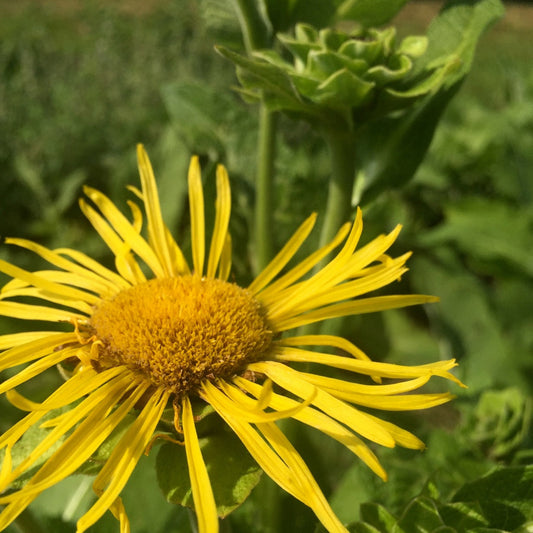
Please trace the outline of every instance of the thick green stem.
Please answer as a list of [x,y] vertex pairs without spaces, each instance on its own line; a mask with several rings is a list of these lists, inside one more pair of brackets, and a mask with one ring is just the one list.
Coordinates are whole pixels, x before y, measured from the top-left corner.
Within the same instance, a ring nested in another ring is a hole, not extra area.
[[[326,141],[330,153],[331,169],[332,174],[329,184],[327,203],[320,239],[320,246],[325,245],[331,241],[342,225],[350,220],[352,208],[352,197],[354,185],[356,165],[355,156],[355,139],[353,135],[343,131],[339,132],[332,129],[323,130],[323,136]],[[300,328],[300,333],[308,335],[324,332],[328,328],[334,328],[327,333],[335,334],[339,321],[330,321],[328,325],[316,323]],[[317,271],[327,262],[326,258],[316,267]]]
[[352,207],[352,197],[355,175],[355,146],[354,135],[329,129],[323,132],[330,154],[332,175],[329,184],[328,197],[320,242],[321,246],[331,241],[341,226],[346,222],[350,220]]
[[272,198],[275,151],[276,114],[268,110],[263,102],[260,108],[259,122],[258,155],[258,164],[256,180],[255,230],[255,266],[256,272],[260,272],[273,257],[273,246],[272,233],[273,213]]
[[[254,222],[255,256],[254,266],[256,274],[262,270],[272,258],[273,254],[272,227],[272,216],[273,212],[272,201],[272,179],[274,166],[275,148],[276,116],[267,109],[263,101],[260,106],[257,163],[255,218]],[[255,0],[233,0],[237,12],[246,48],[249,54],[254,50],[270,47],[271,42],[271,30],[259,8],[259,3]]]

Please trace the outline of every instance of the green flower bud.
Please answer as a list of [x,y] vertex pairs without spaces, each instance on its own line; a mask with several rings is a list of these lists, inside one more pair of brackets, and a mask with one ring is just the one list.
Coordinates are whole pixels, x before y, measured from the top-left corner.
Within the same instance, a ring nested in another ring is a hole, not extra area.
[[329,28],[318,30],[307,24],[297,24],[293,35],[281,34],[277,38],[292,57],[288,61],[283,54],[272,50],[255,52],[252,57],[246,58],[224,49],[220,51],[238,65],[238,74],[246,95],[252,98],[262,98],[271,108],[298,114],[309,120],[339,124],[339,117],[350,130],[366,121],[406,107],[435,87],[433,71],[415,68],[414,60],[423,55],[427,47],[427,38],[423,36],[409,36],[398,42],[395,27],[385,29],[359,28],[349,33]]

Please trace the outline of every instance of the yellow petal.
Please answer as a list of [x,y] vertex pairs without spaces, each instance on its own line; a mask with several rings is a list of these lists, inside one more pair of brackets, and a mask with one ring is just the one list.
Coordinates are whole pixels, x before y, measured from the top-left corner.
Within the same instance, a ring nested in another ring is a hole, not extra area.
[[275,360],[284,361],[315,363],[322,364],[366,375],[375,375],[388,378],[397,379],[414,378],[427,375],[444,377],[461,385],[461,382],[454,376],[446,371],[457,366],[454,359],[451,360],[441,361],[427,365],[407,366],[379,362],[358,360],[347,357],[328,354],[323,354],[295,348],[285,347],[282,352],[275,355]]
[[[21,297],[35,298],[76,310],[87,315],[92,315],[93,307],[84,301],[67,299],[63,297],[52,294],[42,289],[31,287],[25,287],[2,292],[0,296],[1,300],[13,298],[23,296]],[[98,297],[96,301],[100,301]]]
[[401,411],[426,409],[437,406],[452,400],[455,396],[449,393],[431,394],[416,394],[390,396],[370,395],[361,394],[333,389],[323,389],[335,397],[348,402],[363,406],[381,410],[394,411]]
[[190,269],[184,256],[182,251],[174,239],[169,229],[165,225],[165,231],[169,252],[171,259],[173,271],[174,275],[190,275]]
[[342,524],[332,510],[323,494],[304,461],[279,428],[273,423],[259,423],[258,428],[286,464],[307,496],[305,503],[314,511],[317,517],[327,530],[331,533],[348,533],[348,531]]
[[288,287],[305,275],[343,241],[350,230],[352,224],[348,223],[343,225],[333,240],[329,243],[313,253],[274,282],[260,292],[257,297],[265,306],[274,305],[279,301],[284,289]]
[[312,299],[301,302],[298,306],[288,305],[284,308],[279,310],[276,316],[282,317],[291,316],[304,311],[316,309],[329,304],[355,298],[368,293],[379,289],[399,279],[408,269],[402,265],[404,262],[403,257],[396,260],[394,264],[387,268],[366,277],[346,282],[334,287],[328,287],[323,291],[316,294]]
[[[60,480],[59,469],[73,467],[68,458],[69,447],[86,438],[84,446],[90,447],[94,444],[91,438],[91,432],[83,434],[83,428],[92,424],[101,423],[110,409],[119,401],[121,396],[126,392],[131,382],[131,375],[123,373],[103,385],[99,390],[95,391],[83,401],[74,408],[60,416],[57,423],[18,465],[11,475],[11,480],[15,479],[34,464],[39,458],[81,420],[85,419],[76,430],[50,459],[52,465],[57,465],[54,471],[48,461],[43,466],[27,485],[22,489],[28,493],[36,494]],[[62,449],[63,457],[56,454]],[[73,456],[72,460],[79,461],[78,457]],[[46,472],[52,473],[54,477],[49,477]],[[75,469],[84,461],[76,463]],[[95,411],[99,415],[94,415]],[[100,417],[95,420],[95,416]],[[105,430],[100,427],[105,434]],[[100,435],[96,438],[101,439]]]
[[[205,382],[203,386],[202,396],[208,403],[215,402],[219,405],[227,412],[243,421],[255,423],[262,422],[269,422],[292,417],[300,410],[308,406],[314,398],[315,393],[303,402],[299,402],[293,408],[283,411],[278,411],[266,413],[258,408],[257,404],[250,399],[254,405],[250,405],[246,400],[246,396],[237,389],[220,381],[220,385],[226,394],[224,394],[215,386],[209,382]],[[247,402],[250,408],[244,408]]]
[[230,234],[226,232],[226,236],[223,249],[222,250],[219,267],[218,278],[224,281],[228,280],[231,271],[232,259],[232,243]]
[[12,377],[4,381],[0,385],[0,394],[2,394],[9,390],[18,386],[64,360],[75,356],[78,349],[78,347],[56,351],[46,356],[40,358],[39,360],[25,368]]
[[409,380],[391,384],[383,385],[368,385],[350,382],[345,380],[321,376],[311,373],[300,373],[301,376],[311,383],[322,388],[341,393],[377,396],[386,396],[395,395],[411,391],[421,387],[428,382],[431,376],[427,374],[423,376]]
[[[47,435],[17,467],[11,475],[18,475],[28,468],[54,443],[82,418],[85,418],[28,482],[23,488],[16,492],[0,497],[0,503],[7,503],[15,501],[21,497],[35,498],[39,493],[69,476],[85,462],[111,433],[140,398],[147,387],[139,387],[111,413],[111,410],[120,400],[128,389],[127,381],[118,379],[90,395],[87,399],[70,411],[70,416],[63,419],[61,424],[50,431]],[[131,385],[131,376],[126,375],[126,379]]]
[[189,197],[191,228],[192,251],[194,271],[197,275],[202,276],[205,254],[205,226],[204,203],[201,175],[198,157],[195,156],[191,158],[188,175]]
[[95,304],[101,301],[99,297],[91,293],[53,282],[42,276],[36,275],[13,265],[0,259],[0,271],[14,278],[20,279],[35,287],[42,289],[68,302],[70,300],[80,300],[88,303]]
[[31,412],[40,409],[41,404],[30,400],[26,398],[13,389],[9,389],[11,390],[6,391],[6,399],[15,407],[20,410]]
[[81,198],[79,204],[82,211],[94,228],[110,249],[115,256],[115,264],[120,275],[132,285],[139,282],[138,275],[140,268],[130,252],[131,247],[128,243],[123,241],[105,220],[102,216],[101,216]]
[[[95,280],[78,274],[56,270],[39,270],[32,273],[43,278],[59,284],[73,286],[90,291],[100,296],[109,294],[109,286],[100,282],[95,282]],[[30,284],[17,279],[12,280],[3,287],[2,292],[12,289],[27,287]]]
[[316,212],[306,219],[280,251],[273,259],[248,287],[252,294],[257,295],[286,265],[292,258],[309,235],[314,226],[316,219]]
[[13,503],[6,506],[0,514],[0,531],[2,531],[14,521],[25,509],[33,500],[35,498],[22,497]]
[[[120,440],[115,446],[104,466],[94,480],[93,487],[99,496],[95,503],[80,519],[77,523],[78,532],[83,532],[96,522],[108,509],[115,505],[120,493],[130,477],[137,463],[151,439],[168,400],[169,393],[158,390],[152,394],[141,411]],[[150,384],[144,384],[137,387],[134,396],[137,401],[145,392]],[[136,404],[127,402],[130,409]]]
[[12,348],[3,352],[0,361],[0,371],[31,361],[50,354],[60,346],[72,343],[78,344],[78,339],[75,333],[61,333],[55,332],[48,335],[26,343]]
[[206,466],[203,460],[195,426],[194,418],[191,405],[188,397],[184,396],[182,403],[182,423],[186,454],[190,480],[191,482],[192,492],[198,524],[199,533],[215,533],[219,531],[217,511],[215,502]]
[[164,277],[164,271],[162,266],[154,251],[144,239],[140,236],[132,225],[127,219],[107,197],[100,192],[85,185],[84,190],[85,194],[97,205],[103,215],[120,236],[131,248],[148,266],[157,277]]
[[268,314],[266,318],[273,323],[274,328],[278,331],[283,331],[303,326],[312,323],[338,317],[355,315],[405,307],[415,305],[430,303],[438,301],[437,297],[422,295],[391,295],[360,299],[331,305],[292,317],[290,316],[284,319],[274,320]]
[[[121,277],[107,269],[83,253],[74,250],[63,248],[52,251],[34,242],[22,239],[6,238],[6,244],[12,244],[29,250],[35,253],[50,263],[66,271],[76,273],[93,280],[97,283],[102,283],[113,289],[117,286],[126,288],[128,285]],[[80,264],[77,264],[62,257],[62,254],[72,258]]]
[[166,229],[163,221],[157,187],[152,167],[146,151],[142,145],[138,143],[137,148],[137,156],[143,194],[144,203],[148,222],[148,231],[151,243],[167,276],[173,275],[173,266],[172,262],[166,234]]
[[401,225],[397,225],[394,230],[387,235],[380,235],[358,250],[354,253],[345,264],[342,269],[338,269],[330,279],[330,283],[336,284],[345,279],[356,276],[364,268],[373,262],[378,260],[383,256],[384,252],[390,248],[397,238],[401,230]]
[[0,337],[0,350],[4,350],[10,348],[19,346],[30,342],[57,334],[57,332],[51,331],[34,331],[30,332],[25,332],[2,335]]
[[[297,412],[293,418],[307,425],[316,429],[341,443],[359,458],[380,477],[384,480],[387,478],[386,473],[375,455],[364,442],[344,426],[340,424],[324,413],[313,408],[308,407]],[[273,409],[280,410],[289,409],[300,403],[297,401],[275,393],[271,397],[270,405]],[[235,384],[257,397],[261,392],[261,387],[258,383],[253,383],[243,378],[237,377],[234,380]]]
[[317,388],[300,377],[298,372],[282,364],[273,362],[260,362],[248,365],[249,370],[263,373],[284,389],[302,398],[310,397],[316,390],[316,396],[312,404],[333,418],[343,423],[364,437],[384,446],[393,447],[394,441],[391,436],[365,414],[327,393]]
[[10,302],[0,301],[0,315],[21,319],[32,320],[38,320],[56,322],[70,322],[73,320],[85,321],[88,317],[71,311],[58,309],[50,307],[19,303],[15,302]]
[[[284,300],[289,297],[295,303],[305,300],[312,296],[317,289],[322,289],[326,286],[331,285],[331,279],[340,272],[345,272],[345,265],[350,258],[359,240],[363,228],[361,211],[358,207],[356,218],[344,245],[337,255],[310,278],[296,285],[286,292]],[[336,242],[337,236],[332,240]]]
[[424,449],[425,447],[424,443],[414,435],[408,431],[389,422],[370,415],[368,415],[372,418],[385,429],[394,439],[397,444],[408,449]]
[[207,277],[214,279],[217,269],[225,242],[230,218],[231,204],[231,197],[229,179],[226,169],[222,165],[218,165],[216,175],[217,186],[216,209],[216,214],[208,261],[207,272]]
[[254,459],[265,473],[285,491],[304,503],[306,502],[307,496],[299,485],[294,482],[294,478],[287,466],[264,440],[253,428],[251,425],[232,416],[224,410],[222,406],[215,402],[212,406],[239,438]]

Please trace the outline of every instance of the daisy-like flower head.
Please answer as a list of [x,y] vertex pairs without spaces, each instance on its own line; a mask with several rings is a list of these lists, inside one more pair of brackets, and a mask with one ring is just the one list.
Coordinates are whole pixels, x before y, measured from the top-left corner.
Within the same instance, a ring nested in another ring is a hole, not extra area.
[[[329,532],[347,531],[331,509],[305,463],[275,422],[289,416],[341,442],[384,480],[387,475],[366,442],[419,449],[424,444],[411,433],[364,411],[364,407],[386,410],[423,409],[449,401],[450,394],[411,394],[435,375],[458,382],[448,371],[456,365],[453,359],[415,367],[373,362],[347,339],[330,335],[296,335],[288,333],[298,327],[339,317],[435,301],[434,297],[418,295],[363,296],[400,278],[409,253],[393,259],[385,254],[398,235],[399,227],[356,249],[362,230],[361,211],[326,245],[291,267],[287,266],[314,226],[315,214],[306,220],[262,273],[246,289],[228,281],[231,270],[231,241],[228,231],[231,203],[228,176],[222,165],[217,168],[216,214],[210,245],[206,255],[203,190],[198,159],[193,157],[188,174],[193,262],[188,262],[163,221],[153,171],[142,145],[137,148],[142,190],[130,188],[144,206],[148,236],[142,236],[143,213],[136,203],[130,201],[131,221],[102,193],[87,186],[80,208],[115,256],[115,272],[75,249],[49,249],[27,240],[8,238],[4,242],[33,251],[55,268],[30,272],[0,260],[0,270],[12,278],[0,292],[0,316],[71,324],[71,332],[53,331],[8,334],[0,337],[0,370],[27,365],[0,384],[10,403],[29,413],[0,437],[4,457],[0,473],[0,492],[25,476],[30,479],[20,488],[0,494],[0,531],[7,527],[41,492],[62,480],[86,463],[119,425],[130,423],[92,483],[98,500],[77,522],[77,533],[85,531],[109,510],[119,519],[121,533],[130,529],[120,494],[139,459],[153,441],[165,407],[174,407],[175,438],[185,447],[194,504],[201,533],[218,532],[217,508],[200,445],[191,402],[207,402],[237,436],[260,467],[283,489],[310,507]],[[66,379],[46,400],[37,404],[16,392],[16,387],[58,364]],[[35,425],[50,428],[45,437],[16,464],[12,459],[12,447]],[[314,363],[312,369],[340,368],[356,378],[373,378],[374,384],[329,377],[297,368],[299,363]],[[60,408],[63,414],[43,422],[43,417]],[[45,302],[27,304],[28,296]],[[39,459],[48,454],[48,458],[38,467]]]

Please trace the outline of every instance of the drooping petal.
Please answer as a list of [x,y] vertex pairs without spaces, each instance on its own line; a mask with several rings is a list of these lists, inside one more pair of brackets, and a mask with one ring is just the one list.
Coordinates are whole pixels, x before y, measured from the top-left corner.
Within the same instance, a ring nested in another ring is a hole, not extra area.
[[225,421],[238,437],[264,472],[280,486],[284,490],[302,502],[306,504],[307,496],[299,485],[294,482],[294,478],[287,466],[265,441],[250,424],[232,416],[224,410],[222,406],[215,401],[212,405],[215,410]]
[[198,523],[199,533],[214,533],[218,532],[218,519],[216,506],[206,466],[202,456],[195,425],[192,409],[189,398],[185,396],[182,401],[182,424],[185,446],[189,475],[191,482],[192,492]]
[[5,528],[45,489],[57,483],[71,474],[85,462],[111,433],[143,394],[146,388],[137,387],[136,391],[113,411],[110,410],[118,402],[125,392],[124,384],[120,384],[113,394],[100,395],[94,394],[89,398],[97,403],[89,414],[51,457],[44,464],[22,489],[10,494],[0,497],[0,503],[8,504],[0,514],[0,529]]
[[284,389],[302,398],[310,397],[316,390],[316,396],[312,404],[333,418],[343,423],[364,437],[386,447],[394,447],[394,441],[387,431],[377,424],[366,415],[348,404],[317,388],[300,377],[298,372],[284,365],[274,362],[268,361],[255,363],[248,366],[250,370],[263,373]]
[[348,533],[348,531],[339,520],[331,508],[307,466],[301,457],[280,429],[273,423],[261,423],[256,425],[259,430],[286,464],[307,496],[306,504],[314,511],[317,517],[327,530],[331,533]]
[[[4,243],[15,245],[29,250],[35,253],[53,265],[66,271],[79,274],[98,283],[104,284],[113,290],[119,287],[127,288],[129,284],[119,276],[82,253],[74,250],[63,248],[53,251],[36,243],[24,239],[6,238]],[[61,255],[69,256],[81,264],[76,264]]]
[[0,448],[5,446],[9,443],[13,444],[18,441],[27,430],[35,424],[51,410],[60,408],[71,404],[87,394],[92,392],[111,380],[116,376],[123,373],[123,369],[117,367],[98,373],[91,368],[88,368],[74,375],[51,394],[45,401],[38,405],[36,409],[31,412],[21,420],[9,428],[4,434],[0,436]]
[[[293,418],[329,436],[342,444],[357,456],[383,480],[387,479],[386,473],[375,455],[362,440],[344,426],[340,424],[324,413],[311,407],[308,407],[297,411]],[[278,410],[290,409],[301,403],[282,395],[274,393],[269,404],[271,408]],[[235,377],[234,381],[238,386],[257,397],[261,392],[261,385],[249,381],[239,377]]]
[[[159,390],[152,394],[141,411],[120,440],[115,446],[104,466],[95,479],[93,487],[98,496],[97,500],[93,505],[77,522],[77,531],[81,533],[95,523],[107,510],[116,505],[119,495],[129,478],[146,447],[152,438],[156,426],[168,401],[169,393]],[[149,386],[148,382],[138,386],[133,396],[138,400],[146,391]],[[135,404],[128,402],[130,409]]]
[[0,371],[40,358],[49,354],[63,345],[74,343],[78,345],[78,339],[75,333],[66,333],[54,332],[26,343],[14,347],[3,352],[0,359]]
[[[75,425],[92,413],[95,409],[99,409],[101,405],[109,405],[105,403],[115,398],[115,402],[119,400],[121,395],[127,390],[131,380],[131,376],[114,372],[106,376],[107,381],[102,384],[100,380],[92,382],[101,384],[99,389],[93,388],[91,392],[97,391],[72,409],[57,417],[52,426],[49,419],[47,424],[41,424],[41,427],[54,427],[51,431],[45,436],[17,466],[11,476],[13,480],[27,470],[48,450]],[[40,418],[50,412],[50,408],[44,408],[39,412],[30,413],[23,421],[28,428],[27,422],[36,423],[36,419]],[[20,432],[11,434],[8,443],[14,443],[16,438],[20,436]],[[101,401],[105,396],[106,402]]]
[[22,370],[10,378],[4,381],[0,385],[0,395],[12,389],[40,374],[46,370],[71,357],[75,357],[78,347],[73,348],[58,350],[40,358],[35,362]]
[[322,364],[366,375],[376,375],[380,377],[395,379],[404,379],[414,378],[427,375],[434,376],[439,376],[455,382],[461,386],[463,386],[461,382],[448,371],[458,365],[454,359],[423,365],[413,366],[406,366],[379,362],[358,360],[347,357],[308,351],[296,348],[286,347],[280,353],[276,353],[274,358],[278,361],[315,363]]
[[269,422],[292,417],[300,410],[308,406],[313,401],[315,394],[308,398],[303,402],[299,402],[291,409],[266,413],[255,405],[250,408],[243,408],[243,404],[245,400],[243,393],[226,383],[220,382],[219,386],[223,389],[224,393],[215,386],[208,382],[203,385],[203,392],[202,397],[209,403],[215,401],[230,414],[244,421],[254,423],[265,422]]
[[27,271],[0,259],[0,271],[14,278],[22,280],[35,287],[39,288],[56,297],[66,301],[66,305],[70,301],[76,301],[80,300],[90,304],[95,304],[99,302],[100,298],[94,294],[61,284],[56,283],[50,280],[45,276],[40,276]]

